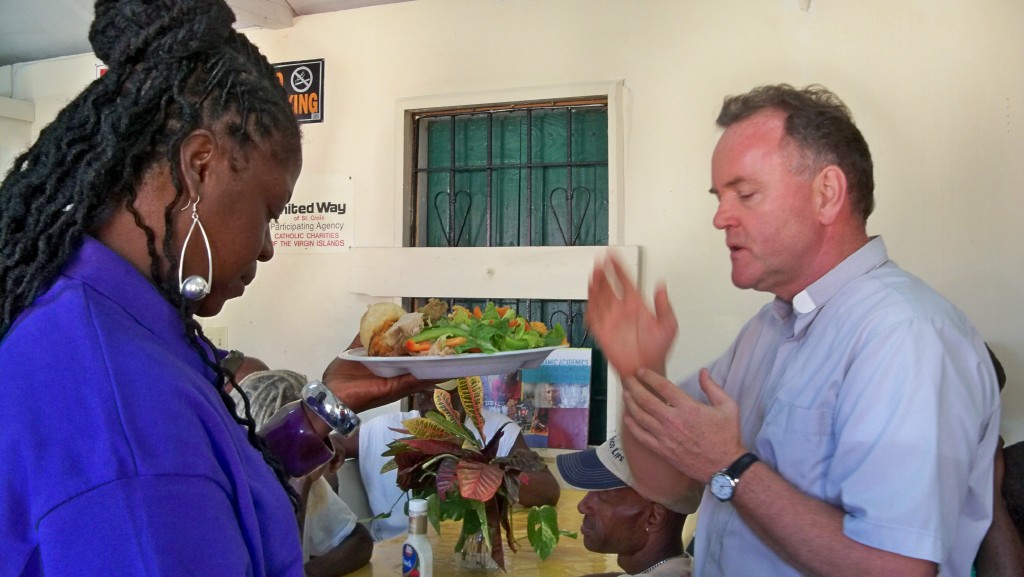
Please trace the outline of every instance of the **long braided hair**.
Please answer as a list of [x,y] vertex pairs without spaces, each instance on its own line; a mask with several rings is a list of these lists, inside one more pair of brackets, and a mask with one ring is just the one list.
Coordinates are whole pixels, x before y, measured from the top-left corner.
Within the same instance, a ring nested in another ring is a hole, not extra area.
[[[212,352],[214,348],[179,293],[175,273],[178,264],[173,229],[174,208],[186,195],[178,159],[180,145],[194,129],[218,127],[243,150],[255,143],[276,138],[286,149],[299,151],[300,133],[273,67],[247,38],[231,29],[235,16],[223,0],[97,0],[89,38],[96,54],[110,68],[67,105],[41,133],[34,145],[16,159],[0,190],[0,340],[8,333],[19,314],[47,289],[82,244],[83,236],[95,230],[120,206],[128,211],[147,238],[151,279],[166,299],[180,311],[188,341],[216,376],[213,384],[232,416],[247,429],[249,442],[263,453],[297,508],[298,498],[281,467],[267,451],[255,428],[246,399],[244,417],[235,417],[235,403],[221,386],[234,380],[234,376],[221,368]],[[135,207],[137,189],[148,169],[166,162],[177,193],[164,212],[164,240],[158,248],[155,234]]]

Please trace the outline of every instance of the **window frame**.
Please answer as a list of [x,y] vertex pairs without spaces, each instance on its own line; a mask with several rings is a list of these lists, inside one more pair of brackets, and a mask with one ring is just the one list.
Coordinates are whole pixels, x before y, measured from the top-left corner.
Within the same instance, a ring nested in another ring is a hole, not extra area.
[[[393,299],[437,297],[586,300],[588,283],[595,260],[612,249],[621,257],[627,269],[640,282],[641,247],[624,245],[624,203],[623,186],[624,148],[624,81],[612,81],[404,98],[396,101],[396,169],[393,201],[395,226],[391,247],[351,247],[351,292]],[[412,247],[407,245],[413,217],[412,195],[415,184],[413,169],[415,156],[413,132],[416,114],[435,109],[486,106],[526,102],[578,100],[589,97],[607,98],[608,110],[608,246],[442,247]],[[621,381],[614,371],[608,370],[607,434],[612,434],[621,419]],[[457,294],[450,294],[453,287],[458,287]]]

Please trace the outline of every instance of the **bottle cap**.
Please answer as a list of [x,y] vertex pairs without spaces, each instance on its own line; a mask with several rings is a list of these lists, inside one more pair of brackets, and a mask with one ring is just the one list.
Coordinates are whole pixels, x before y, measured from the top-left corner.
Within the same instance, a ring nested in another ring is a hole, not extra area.
[[427,513],[427,501],[424,499],[411,499],[409,502],[409,510],[410,514],[415,513]]

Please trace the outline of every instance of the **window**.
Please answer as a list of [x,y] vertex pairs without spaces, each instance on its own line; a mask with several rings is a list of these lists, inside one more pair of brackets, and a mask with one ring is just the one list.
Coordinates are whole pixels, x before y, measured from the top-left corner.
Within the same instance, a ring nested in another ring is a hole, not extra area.
[[[349,253],[350,291],[377,299],[390,297],[423,302],[428,296],[473,303],[491,301],[514,306],[530,318],[563,323],[574,346],[590,346],[582,320],[589,278],[595,259],[613,245],[630,272],[639,278],[640,248],[623,244],[623,148],[625,87],[621,81],[613,81],[405,98],[396,102],[396,160],[392,241],[387,246],[353,246]],[[615,372],[608,374],[599,350],[594,349],[590,441],[603,443],[608,425],[621,417],[621,385]]]
[[[606,97],[564,101],[422,111],[414,117],[412,146],[416,159],[412,167],[414,206],[409,245],[443,247],[595,246],[608,245],[608,106]],[[595,347],[582,322],[586,302],[572,300],[491,298],[482,300],[450,299],[451,303],[470,307],[483,305],[486,300],[512,306],[531,319],[543,320],[550,326],[561,322],[573,347]],[[599,444],[605,439],[607,404],[607,370],[598,350],[594,351],[588,443]]]

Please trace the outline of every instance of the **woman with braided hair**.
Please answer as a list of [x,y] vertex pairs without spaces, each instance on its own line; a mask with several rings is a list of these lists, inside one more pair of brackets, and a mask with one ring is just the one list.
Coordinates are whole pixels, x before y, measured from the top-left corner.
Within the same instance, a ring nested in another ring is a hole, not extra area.
[[[232,30],[233,14],[223,0],[97,0],[89,41],[110,70],[69,103],[14,165],[0,187],[0,386],[0,575],[302,575],[302,555],[295,513],[300,504],[281,467],[267,454],[246,407],[241,418],[222,386],[234,379],[217,364],[222,355],[203,334],[194,316],[211,316],[255,278],[257,264],[274,255],[268,224],[285,210],[301,168],[300,132],[272,67],[246,37]],[[360,365],[335,362],[325,371],[325,382],[356,410],[388,402],[424,385],[411,378],[376,379]]]

